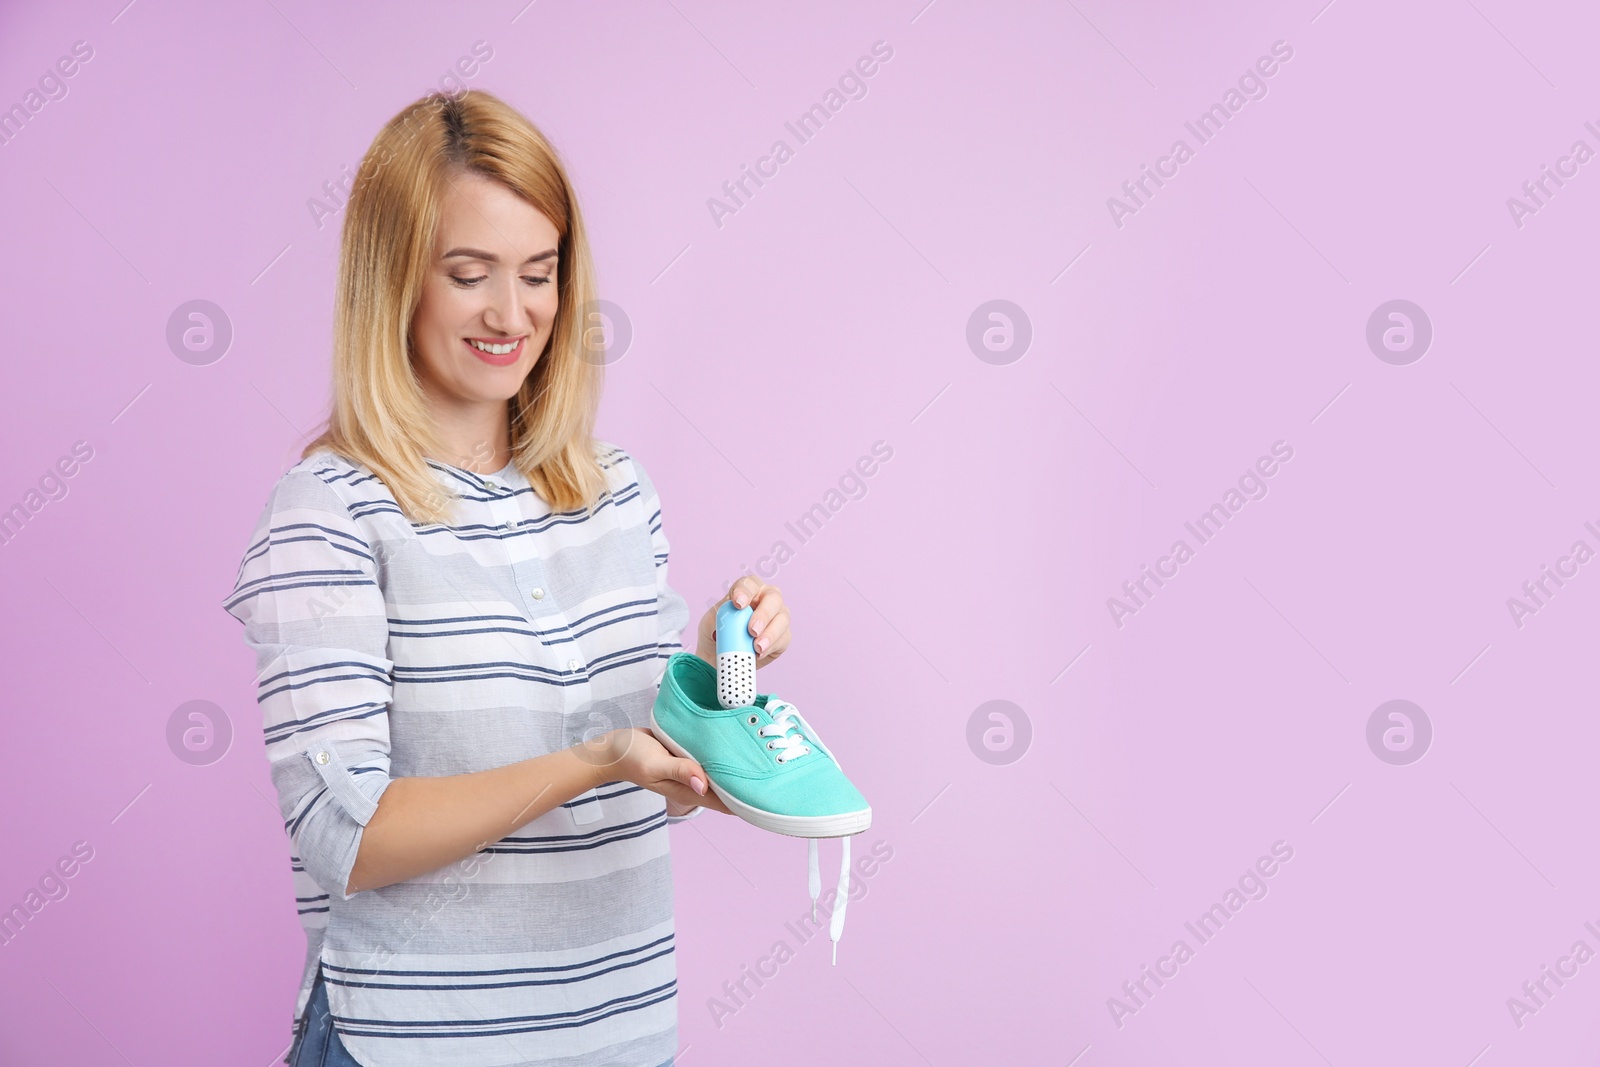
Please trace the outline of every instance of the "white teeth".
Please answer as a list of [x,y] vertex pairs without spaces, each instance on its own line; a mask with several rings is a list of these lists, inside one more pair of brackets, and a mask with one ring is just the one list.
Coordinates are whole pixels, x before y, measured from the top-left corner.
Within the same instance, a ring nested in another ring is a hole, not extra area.
[[518,344],[514,342],[509,344],[497,345],[484,343],[474,340],[468,341],[480,350],[490,354],[501,355],[508,354],[515,350]]

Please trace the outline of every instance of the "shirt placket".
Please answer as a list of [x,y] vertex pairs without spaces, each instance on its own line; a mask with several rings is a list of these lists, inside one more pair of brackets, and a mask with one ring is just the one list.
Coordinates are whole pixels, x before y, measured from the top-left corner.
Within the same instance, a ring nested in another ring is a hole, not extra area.
[[[487,478],[484,483],[492,498],[485,503],[491,524],[499,526],[516,585],[531,619],[536,613],[533,603],[545,601],[548,590],[534,584],[537,579],[536,568],[513,551],[512,536],[525,520],[520,505],[508,486],[497,479]],[[568,674],[576,677],[576,683],[561,686],[564,714],[569,715],[590,705],[590,687],[583,660],[575,645],[564,661]],[[577,826],[598,822],[604,817],[597,790],[592,788],[574,799],[568,810]],[[553,615],[565,622],[559,609]],[[548,621],[553,616],[547,613],[540,617]],[[577,723],[580,730],[587,724]]]

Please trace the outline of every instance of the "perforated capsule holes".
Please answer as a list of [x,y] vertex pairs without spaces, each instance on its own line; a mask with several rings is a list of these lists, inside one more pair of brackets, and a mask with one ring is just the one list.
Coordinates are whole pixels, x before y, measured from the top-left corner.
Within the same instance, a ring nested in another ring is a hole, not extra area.
[[752,653],[740,651],[730,651],[718,653],[717,688],[719,702],[725,709],[752,705],[756,699],[755,676],[755,658]]

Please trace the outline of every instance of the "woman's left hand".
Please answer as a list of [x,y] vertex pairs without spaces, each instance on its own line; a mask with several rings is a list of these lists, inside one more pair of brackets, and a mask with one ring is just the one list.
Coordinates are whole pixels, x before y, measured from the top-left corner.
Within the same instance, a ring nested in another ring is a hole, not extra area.
[[745,575],[733,583],[728,593],[705,613],[699,624],[697,655],[716,667],[716,613],[720,606],[731,599],[736,607],[753,606],[754,610],[749,622],[748,630],[755,639],[758,669],[766,666],[783,654],[791,642],[790,613],[777,586],[764,583],[754,575]]

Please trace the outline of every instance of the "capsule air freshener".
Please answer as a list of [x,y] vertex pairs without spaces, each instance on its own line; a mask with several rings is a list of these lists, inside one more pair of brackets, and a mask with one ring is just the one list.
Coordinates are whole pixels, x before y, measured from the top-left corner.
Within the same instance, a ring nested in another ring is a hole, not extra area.
[[757,697],[754,640],[747,630],[753,613],[753,607],[736,608],[731,600],[725,602],[719,607],[716,618],[717,692],[719,703],[725,708],[743,707],[754,703]]

